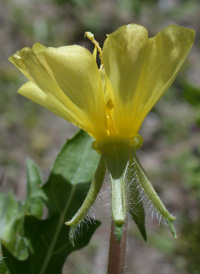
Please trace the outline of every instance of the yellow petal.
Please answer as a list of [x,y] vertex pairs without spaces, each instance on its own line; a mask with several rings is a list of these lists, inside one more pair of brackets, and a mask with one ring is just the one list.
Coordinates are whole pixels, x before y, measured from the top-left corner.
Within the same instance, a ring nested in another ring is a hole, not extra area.
[[33,45],[32,49],[36,54],[45,50],[46,48],[46,47],[37,42]]
[[100,123],[100,127],[105,118],[105,106],[104,95],[100,77],[96,63],[91,53],[86,49],[82,47],[78,46],[67,46],[69,47],[53,48],[48,48],[43,54],[47,64],[51,69],[53,76],[55,80],[63,91],[72,102],[82,110],[87,113],[89,119],[96,123]]
[[121,27],[116,31],[109,35],[105,41],[103,48],[103,61],[106,73],[111,81],[116,94],[116,97],[120,97],[120,101],[122,101],[125,105],[133,96],[132,92],[136,88],[139,76],[140,76],[140,68],[143,61],[144,56],[145,46],[148,40],[148,35],[147,30],[143,27],[139,25],[133,24],[129,24]]
[[132,24],[132,25],[123,26],[116,31],[107,38],[104,44],[103,51],[103,60],[106,72],[112,84],[114,91],[114,100],[113,119],[119,134],[128,137],[134,136],[138,131],[144,118],[155,104],[169,87],[172,83],[180,67],[187,56],[190,50],[194,40],[194,31],[182,27],[171,25],[161,31],[156,37],[148,39],[147,30],[141,26]]
[[[96,138],[99,136],[106,134],[106,121],[104,96],[99,73],[94,59],[91,53],[85,48],[78,46],[72,46],[56,48],[47,48],[37,43],[31,48],[25,48],[13,55],[10,59],[21,71],[26,77],[45,93],[48,98],[54,98],[61,104],[65,106],[65,111],[70,117],[74,117],[74,121],[69,120],[76,125],[78,120],[83,129]],[[95,126],[99,123],[99,127]]]
[[146,45],[148,41],[148,35],[147,31],[144,27],[134,24],[123,26],[113,33],[109,35],[104,44],[103,49],[103,61],[106,73],[110,80],[113,87],[114,92],[113,97],[114,102],[113,117],[119,135],[123,134],[125,136],[130,137],[131,133],[130,132],[134,126],[130,124],[130,108],[133,109],[133,100],[134,94],[136,90],[138,81],[140,76],[140,69],[143,62],[145,50]]
[[77,120],[75,115],[73,114],[75,113],[70,113],[73,115],[70,115],[69,111],[66,111],[66,107],[50,93],[45,93],[34,84],[31,82],[27,82],[19,88],[18,93],[38,104],[39,104],[45,107],[57,115],[66,120],[76,125],[81,128],[83,128],[83,125]]
[[165,28],[154,37],[149,39],[144,62],[146,63],[143,69],[143,76],[139,87],[137,91],[138,98],[134,99],[138,101],[136,112],[138,116],[143,112],[140,119],[144,119],[145,117],[152,108],[163,95],[173,82],[181,66],[185,60],[194,42],[195,36],[195,31],[193,30],[174,25],[171,25]]

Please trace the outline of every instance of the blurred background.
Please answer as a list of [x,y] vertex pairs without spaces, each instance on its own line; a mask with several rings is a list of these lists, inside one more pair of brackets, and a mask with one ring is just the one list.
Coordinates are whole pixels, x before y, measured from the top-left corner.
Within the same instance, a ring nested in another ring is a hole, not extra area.
[[[148,244],[145,244],[131,220],[129,224],[129,237],[127,255],[127,273],[150,274],[156,273],[165,274],[200,274],[200,141],[200,15],[200,5],[199,0],[83,0],[1,0],[0,5],[0,185],[0,191],[5,192],[11,189],[20,200],[24,197],[26,180],[25,163],[26,158],[31,157],[40,167],[45,181],[54,159],[67,138],[77,131],[76,127],[69,124],[43,108],[17,94],[17,90],[26,80],[10,62],[6,59],[18,49],[27,46],[32,46],[36,41],[47,46],[57,47],[72,44],[82,45],[92,50],[91,42],[83,38],[86,30],[91,31],[102,46],[107,34],[112,32],[123,24],[134,23],[143,24],[149,31],[149,35],[153,36],[164,27],[170,24],[176,24],[196,30],[196,41],[174,84],[145,120],[141,132],[144,139],[144,145],[139,152],[139,157],[145,169],[157,191],[171,213],[179,217],[175,223],[179,240],[174,240],[168,229],[158,222],[157,218],[152,218],[150,212],[147,218]],[[63,269],[63,273],[78,274],[94,273],[98,274],[106,272],[110,223],[110,216],[98,216],[104,223],[92,239],[91,244],[82,250],[76,252],[69,257]],[[149,212],[148,205],[145,210]],[[99,210],[97,206],[97,216]]]

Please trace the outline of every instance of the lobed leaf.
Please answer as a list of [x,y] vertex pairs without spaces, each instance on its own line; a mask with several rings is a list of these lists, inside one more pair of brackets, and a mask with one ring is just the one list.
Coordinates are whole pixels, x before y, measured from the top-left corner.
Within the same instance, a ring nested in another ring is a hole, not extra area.
[[[68,140],[61,150],[56,159],[47,182],[39,191],[35,188],[31,195],[35,203],[34,207],[27,206],[37,215],[26,215],[24,222],[24,232],[25,236],[28,241],[29,251],[29,257],[25,260],[19,260],[8,250],[6,246],[2,248],[4,256],[7,257],[5,261],[11,274],[17,273],[48,274],[62,273],[62,267],[66,258],[70,253],[87,245],[94,232],[100,224],[99,222],[93,222],[89,225],[84,224],[81,231],[82,237],[77,241],[75,248],[70,244],[69,237],[69,228],[63,223],[71,218],[81,205],[85,197],[99,161],[99,155],[92,148],[93,139],[83,131],[79,131],[72,139]],[[40,203],[34,199],[39,196],[43,196],[46,205],[48,209],[48,217],[44,220],[36,218],[40,215]],[[27,173],[29,180],[29,185],[33,187],[35,179],[31,174],[34,168],[29,161],[28,165],[32,169]]]

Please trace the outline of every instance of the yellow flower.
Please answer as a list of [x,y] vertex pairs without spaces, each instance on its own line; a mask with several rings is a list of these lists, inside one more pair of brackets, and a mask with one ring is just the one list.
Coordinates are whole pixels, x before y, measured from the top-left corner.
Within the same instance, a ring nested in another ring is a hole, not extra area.
[[[70,236],[73,244],[73,234],[75,229],[84,218],[95,199],[101,187],[105,173],[105,163],[110,173],[112,189],[112,214],[116,227],[116,234],[119,241],[127,214],[126,175],[127,165],[133,166],[138,181],[143,191],[159,214],[165,219],[172,232],[176,236],[172,222],[176,219],[167,210],[160,200],[136,157],[135,150],[141,146],[143,138],[137,134],[145,117],[173,82],[181,66],[188,54],[194,41],[195,34],[193,30],[174,25],[166,27],[154,37],[148,39],[148,32],[143,26],[132,24],[121,27],[106,37],[102,51],[92,34],[87,31],[86,36],[96,45],[93,54],[83,47],[75,45],[56,48],[47,48],[37,43],[31,48],[27,47],[17,52],[8,59],[28,78],[29,82],[23,85],[18,92],[33,101],[44,106],[59,116],[81,128],[92,136],[96,140],[93,145],[96,150],[100,150],[102,156],[86,198],[82,206],[73,218],[65,224],[72,226]],[[142,232],[145,239],[144,217],[137,225]],[[101,65],[99,70],[96,61],[97,49],[100,53]],[[134,202],[129,209],[134,212]]]
[[148,32],[143,26],[133,24],[123,26],[108,36],[104,44],[102,54],[103,65],[98,69],[95,58],[86,48],[76,45],[57,48],[45,47],[37,43],[31,48],[26,47],[12,55],[9,60],[28,78],[29,82],[25,84],[19,89],[19,93],[35,102],[44,106],[59,116],[83,129],[98,141],[105,141],[112,137],[126,139],[130,139],[136,136],[144,119],[148,113],[172,83],[189,52],[193,43],[195,34],[193,30],[174,25],[167,26],[153,38],[148,38]]

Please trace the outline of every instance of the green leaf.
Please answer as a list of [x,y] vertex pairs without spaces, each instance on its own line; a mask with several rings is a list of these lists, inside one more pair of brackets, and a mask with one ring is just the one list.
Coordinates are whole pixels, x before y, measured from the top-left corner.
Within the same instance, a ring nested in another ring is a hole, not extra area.
[[[65,218],[67,220],[71,219],[75,212],[76,213],[83,201],[85,197],[90,184],[92,180],[100,158],[99,154],[94,150],[92,148],[93,139],[86,133],[80,130],[72,139],[68,140],[61,150],[56,159],[51,172],[48,182],[44,185],[43,190],[46,197],[46,201],[49,211],[49,215],[57,214],[63,211],[63,205],[66,205],[66,200],[68,203],[68,213]],[[75,193],[77,196],[75,200],[74,198]],[[62,192],[64,188],[65,192]]]
[[4,195],[5,194],[0,194],[0,238],[3,239],[8,239],[9,241],[9,236],[10,232],[9,231],[13,224],[16,218],[20,211],[20,205],[16,200],[14,196],[9,192],[8,194]]
[[20,259],[24,259],[28,256],[28,252],[26,244],[26,241],[24,237],[23,228],[23,220],[22,207],[21,205],[15,198],[11,193],[9,193],[5,195],[1,194],[0,197],[0,235],[1,243],[3,243],[14,255]]
[[1,253],[0,258],[0,273],[3,274],[9,274],[8,270],[7,269],[6,265],[4,261],[4,257],[2,255],[1,245],[0,248],[0,255]]
[[[54,249],[49,252],[50,248],[49,244],[53,242],[46,242],[46,240],[50,240],[51,234],[50,230],[54,229],[54,231],[59,220],[55,218],[50,220],[41,221],[31,216],[27,216],[25,223],[25,228],[27,237],[31,240],[32,247],[31,249],[29,258],[23,261],[19,260],[14,256],[3,246],[2,250],[5,257],[5,261],[11,274],[29,273],[36,274],[48,273],[49,274],[61,274],[63,265],[67,256],[72,252],[81,248],[85,246],[89,243],[91,237],[97,228],[101,224],[97,221],[96,224],[91,225],[89,229],[85,223],[82,232],[82,236],[75,247],[70,244],[68,238],[68,229],[62,229],[59,234],[59,236],[55,244]],[[52,227],[52,229],[48,228]]]
[[69,241],[69,228],[63,223],[71,218],[81,205],[85,197],[97,166],[100,157],[92,148],[93,139],[84,132],[81,131],[71,139],[66,142],[56,159],[47,183],[41,189],[48,211],[48,217],[44,220],[40,220],[33,216],[25,216],[24,233],[29,242],[29,257],[24,261],[19,261],[3,246],[3,254],[7,257],[6,262],[11,274],[27,273],[38,274],[57,274],[61,273],[64,262],[67,256],[72,252],[88,244],[89,240],[100,223],[98,222],[88,225],[84,224],[82,231],[82,237],[79,237],[79,241],[76,241],[76,246],[73,248]]
[[29,212],[30,214],[39,218],[41,218],[43,213],[43,203],[40,196],[43,194],[41,194],[40,185],[42,185],[42,181],[39,169],[38,168],[34,162],[30,159],[27,159],[26,163],[27,177],[27,198],[25,203],[23,207],[23,210]]
[[[41,216],[43,208],[43,204],[41,198],[38,197],[38,192],[39,190],[38,185],[42,183],[39,171],[37,167],[32,160],[28,159],[27,162],[27,196],[25,201],[23,204],[16,199],[12,193],[4,194],[0,194],[0,235],[1,243],[15,256],[20,260],[25,260],[28,256],[28,243],[25,237],[24,232],[24,213],[27,212],[31,213],[36,216]],[[7,273],[6,270],[5,262],[0,263],[0,269],[2,274]]]

